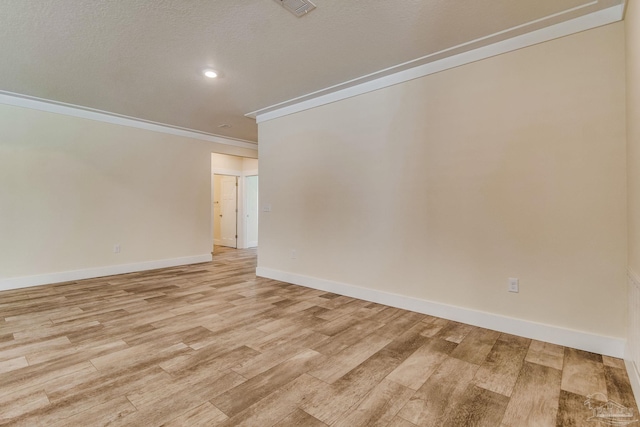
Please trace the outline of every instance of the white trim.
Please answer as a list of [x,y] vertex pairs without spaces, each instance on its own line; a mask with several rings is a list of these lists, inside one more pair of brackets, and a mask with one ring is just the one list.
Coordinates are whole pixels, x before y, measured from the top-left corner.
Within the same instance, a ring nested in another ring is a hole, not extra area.
[[629,349],[627,345],[626,353],[624,360],[626,369],[634,395],[636,402],[637,407],[640,408],[640,373],[636,368],[634,363],[630,359],[632,358],[628,352]]
[[[633,323],[639,314],[631,312],[635,308],[632,302],[634,296],[633,287],[640,289],[640,278],[629,266],[627,269],[629,282],[628,285],[628,298],[629,302],[628,321],[628,336],[624,359],[627,372],[636,400],[638,408],[640,405],[640,366],[637,365],[637,355],[633,354],[632,346],[634,345],[632,336],[636,331],[634,327],[638,328],[638,325],[634,325]],[[637,349],[638,344],[636,341],[635,345]]]
[[244,205],[243,201],[244,187],[242,180],[243,175],[242,171],[233,169],[217,168],[212,167],[211,178],[211,234],[213,241],[213,246],[217,245],[224,246],[219,238],[217,241],[221,243],[216,243],[216,239],[214,239],[214,230],[213,201],[215,196],[214,191],[214,175],[220,175],[233,176],[237,178],[237,201],[236,224],[236,248],[238,249],[242,249],[246,248],[245,242],[244,225]]
[[232,169],[216,168],[212,168],[212,174],[217,175],[223,175],[241,177],[242,175],[242,171]]
[[[243,215],[242,219],[243,225],[243,248],[254,248],[258,246],[258,240],[250,241],[248,239],[248,225],[246,208],[248,205],[247,190],[246,192],[247,184],[247,178],[252,176],[259,177],[258,168],[253,170],[249,170],[243,171]],[[259,207],[258,209],[258,217],[259,215]]]
[[102,122],[185,137],[232,146],[257,150],[257,143],[245,140],[230,138],[161,123],[145,120],[91,108],[34,97],[0,90],[0,104],[15,106],[92,120]]
[[624,352],[625,340],[620,338],[608,337],[565,328],[454,306],[415,298],[378,290],[369,289],[347,284],[259,266],[256,270],[257,276],[268,278],[334,293],[373,302],[439,317],[502,332],[610,356],[622,358]]
[[[259,123],[352,97],[401,83],[512,51],[619,21],[623,18],[624,4],[604,9],[579,17],[498,42],[441,59],[429,62],[434,57],[510,32],[587,7],[595,5],[597,1],[592,2],[472,41],[456,46],[392,67],[315,92],[248,113],[244,116],[255,118]],[[413,68],[405,69],[408,65]]]
[[39,275],[0,279],[0,291],[64,282],[136,272],[192,264],[208,262],[212,261],[212,254],[206,254],[193,256],[159,260],[109,266],[78,270],[58,272]]

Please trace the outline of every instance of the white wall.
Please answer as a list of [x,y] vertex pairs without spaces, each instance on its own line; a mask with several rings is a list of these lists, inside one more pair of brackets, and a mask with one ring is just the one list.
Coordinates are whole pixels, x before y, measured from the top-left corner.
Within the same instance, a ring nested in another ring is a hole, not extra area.
[[[127,269],[110,267],[128,265],[133,269],[141,264],[167,260],[205,259],[211,251],[210,176],[212,151],[255,157],[257,152],[252,150],[85,119],[0,104],[0,289],[41,283],[80,276],[66,273],[79,270],[98,271],[103,274]],[[112,253],[114,244],[121,244],[121,254]]]
[[629,1],[625,19],[626,39],[626,52],[627,66],[626,73],[627,95],[627,160],[628,182],[627,192],[628,196],[628,257],[629,279],[628,284],[629,306],[628,350],[627,356],[629,376],[632,382],[637,401],[640,407],[640,84],[638,80],[640,75],[640,4],[636,1]]
[[628,143],[627,148],[628,154],[629,237],[629,267],[636,276],[640,275],[640,84],[639,80],[640,72],[640,6],[635,2],[629,1],[625,24],[626,24],[627,90],[627,135]]
[[247,176],[244,180],[245,184],[246,204],[245,203],[246,233],[246,243],[247,247],[254,247],[258,246],[258,229],[259,211],[258,207],[259,183],[258,176]]
[[[616,339],[621,344],[626,334],[626,205],[624,24],[618,23],[526,48],[422,78],[259,124],[260,198],[261,207],[270,204],[273,212],[260,212],[259,272],[308,283],[324,282],[357,286],[361,289],[384,292],[507,317]],[[520,294],[507,293],[507,278],[520,278]]]

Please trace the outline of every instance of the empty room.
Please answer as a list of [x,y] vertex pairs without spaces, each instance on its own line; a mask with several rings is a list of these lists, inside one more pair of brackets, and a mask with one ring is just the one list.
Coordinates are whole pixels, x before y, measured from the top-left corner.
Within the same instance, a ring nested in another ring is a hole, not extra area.
[[0,426],[206,426],[415,427],[640,426],[640,0],[352,0],[2,0],[0,10]]

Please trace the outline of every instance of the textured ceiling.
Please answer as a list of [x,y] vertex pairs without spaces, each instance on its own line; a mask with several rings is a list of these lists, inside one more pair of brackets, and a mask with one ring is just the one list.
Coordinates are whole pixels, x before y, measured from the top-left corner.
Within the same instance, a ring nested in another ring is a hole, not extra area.
[[[302,18],[297,18],[271,0],[0,0],[0,90],[68,103],[214,134],[253,141],[257,141],[257,126],[245,114],[496,33],[572,9],[567,13],[448,52],[455,53],[487,44],[527,31],[619,4],[623,0],[347,0],[313,0],[318,8]],[[209,80],[202,77],[202,69],[209,66],[221,72],[222,78]],[[231,124],[232,128],[218,128],[222,123]]]

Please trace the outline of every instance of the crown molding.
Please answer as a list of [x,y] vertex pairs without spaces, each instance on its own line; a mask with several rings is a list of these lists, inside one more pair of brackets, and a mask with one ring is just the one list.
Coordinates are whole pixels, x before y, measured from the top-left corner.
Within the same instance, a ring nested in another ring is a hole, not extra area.
[[[595,5],[597,0],[514,27],[401,64],[352,80],[246,114],[245,116],[256,119],[260,123],[370,92],[401,83],[523,48],[623,20],[624,13],[624,3],[533,31],[485,46],[429,62],[433,58],[461,48],[534,25]],[[405,69],[414,64],[412,68]]]
[[184,137],[254,150],[257,150],[257,143],[245,140],[230,138],[189,129],[118,114],[76,105],[0,90],[0,104],[8,105],[26,108],[108,123]]

